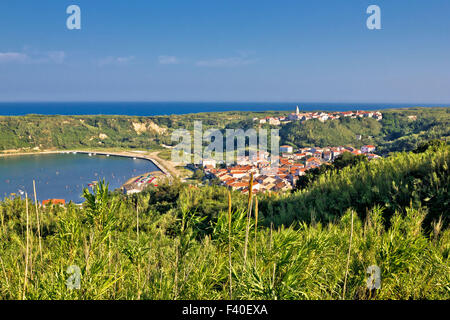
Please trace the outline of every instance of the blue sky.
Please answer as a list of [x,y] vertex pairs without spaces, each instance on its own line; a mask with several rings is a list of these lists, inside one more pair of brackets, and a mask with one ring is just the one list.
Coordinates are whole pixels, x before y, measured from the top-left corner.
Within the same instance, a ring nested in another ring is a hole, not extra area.
[[[333,102],[383,102],[450,103],[450,0],[371,0],[314,0],[303,1],[231,0],[223,1],[201,0],[133,0],[72,0],[1,0],[0,5],[0,101],[260,101]],[[82,13],[82,30],[66,29],[66,8],[72,4],[80,5]],[[367,30],[366,25],[366,8],[372,4],[380,5],[382,30]]]

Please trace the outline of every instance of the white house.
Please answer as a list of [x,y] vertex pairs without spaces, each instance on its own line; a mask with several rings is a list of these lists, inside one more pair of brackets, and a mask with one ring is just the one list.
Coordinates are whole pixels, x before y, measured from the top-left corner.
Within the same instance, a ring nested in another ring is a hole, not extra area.
[[293,152],[293,148],[292,146],[284,145],[282,146],[280,146],[280,152],[283,153],[291,153]]
[[279,119],[275,118],[269,118],[268,121],[270,125],[280,125],[281,123]]
[[202,159],[202,164],[204,167],[209,166],[216,167],[217,162],[216,161],[215,159],[204,159],[203,161]]
[[370,153],[374,151],[375,151],[376,147],[372,145],[366,145],[362,147],[361,150],[364,153]]

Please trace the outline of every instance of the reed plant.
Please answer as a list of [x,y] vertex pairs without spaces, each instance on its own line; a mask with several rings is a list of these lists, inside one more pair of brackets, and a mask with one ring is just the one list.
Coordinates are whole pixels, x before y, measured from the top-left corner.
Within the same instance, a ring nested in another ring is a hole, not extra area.
[[248,243],[249,239],[250,223],[252,211],[253,201],[253,173],[251,173],[250,176],[248,191],[248,200],[247,217],[246,232],[245,236],[244,253],[244,264],[246,264],[247,260]]

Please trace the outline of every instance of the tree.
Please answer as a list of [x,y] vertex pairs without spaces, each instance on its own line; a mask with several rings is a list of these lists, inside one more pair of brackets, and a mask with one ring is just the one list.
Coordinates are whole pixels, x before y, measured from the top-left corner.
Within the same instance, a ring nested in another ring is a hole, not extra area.
[[349,152],[344,152],[344,153],[336,157],[334,161],[333,162],[333,166],[338,170],[340,170],[348,166],[353,166],[359,163],[368,161],[368,158],[364,155],[355,155]]
[[419,144],[418,147],[412,152],[417,153],[422,153],[426,151],[430,148],[432,148],[432,150],[435,150],[441,147],[445,146],[446,143],[443,141],[438,139],[435,139]]

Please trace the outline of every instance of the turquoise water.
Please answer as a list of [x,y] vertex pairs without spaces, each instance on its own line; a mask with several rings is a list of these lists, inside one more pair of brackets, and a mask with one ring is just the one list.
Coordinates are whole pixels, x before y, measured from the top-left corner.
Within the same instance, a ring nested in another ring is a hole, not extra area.
[[36,182],[37,196],[39,201],[53,198],[80,203],[84,200],[81,196],[83,187],[87,187],[93,181],[97,181],[104,178],[109,184],[111,190],[118,188],[129,179],[144,173],[159,170],[151,161],[146,160],[112,156],[108,157],[104,156],[81,154],[44,154],[36,155],[0,157],[0,198],[6,197],[13,193],[20,195],[21,191],[27,192],[29,197],[34,198],[33,187],[33,178]]

